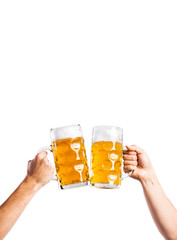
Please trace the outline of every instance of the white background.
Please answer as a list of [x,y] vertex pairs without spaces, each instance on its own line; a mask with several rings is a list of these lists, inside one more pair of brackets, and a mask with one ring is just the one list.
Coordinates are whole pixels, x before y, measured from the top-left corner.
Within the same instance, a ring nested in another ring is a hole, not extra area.
[[[124,127],[124,143],[136,144],[145,149],[149,155],[162,186],[170,200],[177,207],[176,175],[177,161],[176,151],[177,121],[176,107],[177,97],[176,91],[177,69],[177,1],[136,1],[73,0],[57,1],[34,0],[28,1],[15,1],[1,0],[0,5],[0,114],[0,144],[1,148],[0,171],[0,205],[8,197],[23,179],[26,174],[27,161],[33,158],[39,148],[50,143],[49,128],[81,123],[86,145],[88,161],[90,159],[91,137],[93,125],[112,125]],[[156,228],[148,210],[140,183],[130,178],[123,181],[121,188],[117,190],[103,190],[87,187],[63,191],[59,191],[56,182],[51,182],[38,192],[6,238],[7,240],[70,239],[85,239],[158,240],[163,239]]]

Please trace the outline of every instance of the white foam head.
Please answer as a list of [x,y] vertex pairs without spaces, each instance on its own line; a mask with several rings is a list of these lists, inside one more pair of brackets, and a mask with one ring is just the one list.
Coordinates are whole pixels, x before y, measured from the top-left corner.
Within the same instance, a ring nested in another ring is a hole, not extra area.
[[105,141],[114,141],[121,142],[122,144],[123,140],[123,129],[119,127],[107,126],[97,126],[93,128],[92,139],[92,143],[96,142]]
[[78,124],[79,125],[74,125],[68,126],[57,128],[52,128],[50,131],[51,140],[52,142],[58,140],[70,138],[83,137],[81,126]]

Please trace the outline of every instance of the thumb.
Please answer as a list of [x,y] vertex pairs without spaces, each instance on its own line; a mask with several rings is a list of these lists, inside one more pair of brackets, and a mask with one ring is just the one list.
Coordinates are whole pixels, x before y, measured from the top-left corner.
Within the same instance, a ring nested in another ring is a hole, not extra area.
[[143,153],[143,150],[137,146],[135,145],[127,145],[126,147],[128,150],[137,152],[137,154],[139,154]]
[[28,163],[28,169],[30,167],[32,160],[29,160]]
[[33,160],[29,160],[28,163],[27,168],[27,172],[30,173],[30,169],[32,161]]

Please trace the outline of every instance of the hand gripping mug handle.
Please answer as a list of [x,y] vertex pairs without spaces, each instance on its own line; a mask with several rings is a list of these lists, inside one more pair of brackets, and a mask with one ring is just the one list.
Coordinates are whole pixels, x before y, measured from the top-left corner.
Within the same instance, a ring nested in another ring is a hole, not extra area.
[[[41,148],[36,152],[39,153],[43,151],[48,151],[53,152],[52,147],[52,145],[48,146],[45,146]],[[55,172],[52,178],[52,180],[57,180],[56,175],[56,169]]]
[[[128,173],[123,173],[121,179],[122,180],[123,180],[128,177],[133,173],[133,170],[132,170]],[[127,150],[128,149],[124,146],[123,145],[123,150]],[[122,166],[123,166],[123,165],[122,164]],[[123,172],[123,171],[122,170],[122,172]]]

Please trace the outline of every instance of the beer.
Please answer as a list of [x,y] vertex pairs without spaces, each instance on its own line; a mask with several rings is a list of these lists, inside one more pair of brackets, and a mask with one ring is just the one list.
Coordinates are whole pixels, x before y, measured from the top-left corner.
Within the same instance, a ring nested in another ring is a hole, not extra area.
[[71,138],[56,140],[52,142],[52,150],[53,152],[56,171],[56,177],[59,182],[61,187],[66,185],[84,182],[87,182],[89,177],[88,165],[87,164],[86,152],[84,144],[84,140],[83,137],[78,137],[74,138]]
[[91,159],[91,178],[90,180],[92,185],[99,184],[104,184],[108,184],[116,186],[121,184],[121,173],[122,161],[123,147],[122,143],[115,141],[97,141],[99,142],[95,142],[92,144]]

